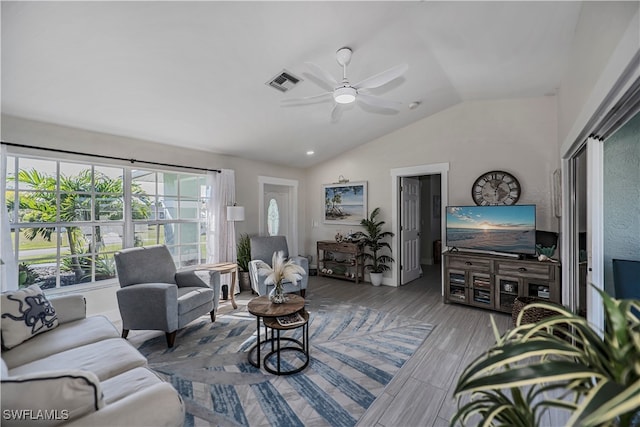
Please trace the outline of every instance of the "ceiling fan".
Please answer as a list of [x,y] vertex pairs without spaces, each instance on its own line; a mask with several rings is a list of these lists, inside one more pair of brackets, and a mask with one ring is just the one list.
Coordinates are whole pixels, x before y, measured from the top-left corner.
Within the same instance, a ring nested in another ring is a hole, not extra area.
[[301,98],[282,100],[282,106],[288,106],[301,105],[333,100],[335,104],[331,116],[332,122],[338,121],[341,116],[345,106],[356,101],[376,107],[388,110],[399,111],[400,102],[389,100],[368,94],[365,90],[379,87],[403,75],[408,69],[408,64],[401,64],[378,74],[372,76],[352,85],[347,78],[347,66],[350,62],[352,55],[352,50],[346,46],[336,51],[336,60],[343,69],[343,78],[340,83],[330,74],[315,64],[309,62],[305,63],[309,69],[317,84],[329,91],[320,94]]

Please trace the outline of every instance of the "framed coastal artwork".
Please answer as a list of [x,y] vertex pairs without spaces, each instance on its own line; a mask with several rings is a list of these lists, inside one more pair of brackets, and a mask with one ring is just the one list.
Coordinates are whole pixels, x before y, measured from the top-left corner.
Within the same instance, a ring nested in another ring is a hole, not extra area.
[[352,182],[333,184],[323,184],[322,189],[324,198],[323,223],[328,224],[359,225],[361,220],[367,217],[367,181]]

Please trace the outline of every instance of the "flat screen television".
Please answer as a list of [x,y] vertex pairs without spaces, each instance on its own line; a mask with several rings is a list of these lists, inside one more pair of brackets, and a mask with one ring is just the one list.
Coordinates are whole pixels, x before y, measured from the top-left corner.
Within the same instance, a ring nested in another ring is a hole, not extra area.
[[490,206],[447,206],[446,211],[446,245],[452,248],[522,255],[536,255],[536,205],[492,205]]

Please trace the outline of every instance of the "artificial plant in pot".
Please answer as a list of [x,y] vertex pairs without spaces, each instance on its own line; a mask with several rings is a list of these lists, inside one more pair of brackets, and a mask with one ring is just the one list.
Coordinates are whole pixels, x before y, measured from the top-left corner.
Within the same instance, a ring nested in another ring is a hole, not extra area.
[[[546,303],[527,304],[519,314],[515,328],[500,336],[494,322],[494,331],[497,343],[468,366],[460,376],[454,393],[459,399],[458,411],[451,420],[451,425],[467,425],[473,416],[481,418],[484,426],[539,426],[543,424],[542,417],[551,410],[564,411],[569,420],[565,425],[578,426],[625,426],[640,425],[640,314],[640,300],[616,300],[599,290],[603,300],[605,319],[605,330],[601,332],[593,329],[587,320],[560,306]],[[535,323],[521,324],[526,310],[541,309],[551,310],[554,314]],[[472,399],[465,403],[463,396],[469,394]]]
[[368,252],[364,252],[363,256],[364,260],[364,268],[369,270],[372,284],[378,287],[382,281],[382,274],[390,269],[389,263],[393,263],[394,259],[390,255],[383,253],[387,250],[391,254],[391,247],[389,243],[382,240],[388,237],[393,237],[394,233],[387,231],[383,231],[384,221],[376,221],[381,208],[375,208],[371,213],[369,217],[361,220],[360,225],[364,227],[365,231],[359,231],[354,233],[353,237],[364,245]]
[[251,253],[250,238],[248,234],[244,233],[239,236],[237,247],[237,262],[239,269],[238,271],[240,291],[251,290],[250,278],[248,266],[251,259]]

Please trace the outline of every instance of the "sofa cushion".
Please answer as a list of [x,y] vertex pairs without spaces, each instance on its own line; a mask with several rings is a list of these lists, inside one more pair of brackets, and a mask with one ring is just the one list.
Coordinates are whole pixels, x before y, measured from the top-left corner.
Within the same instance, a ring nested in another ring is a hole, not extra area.
[[[62,371],[46,371],[10,377],[2,379],[2,387],[1,404],[3,412],[3,426],[24,425],[54,426],[79,417],[102,408],[105,404],[101,385],[96,375],[88,371],[76,370],[66,370]],[[5,416],[8,411],[15,411],[23,417],[17,417]]]
[[126,398],[108,404],[99,411],[90,413],[86,416],[68,423],[66,427],[85,427],[89,426],[96,427],[132,426],[175,427],[185,425],[184,410],[184,404],[180,396],[170,384],[163,382],[153,385],[130,395]]
[[178,316],[187,313],[196,308],[204,304],[212,302],[214,297],[214,290],[208,287],[183,287],[177,289],[178,295]]
[[140,367],[126,371],[123,373],[105,380],[101,384],[104,394],[106,404],[110,404],[154,385],[165,382],[158,375],[149,369],[144,367]]
[[86,318],[86,301],[83,295],[77,294],[65,294],[63,295],[50,295],[49,300],[56,310],[57,317],[60,325],[70,322]]
[[93,372],[102,381],[134,368],[147,365],[145,357],[126,341],[120,338],[111,338],[71,349],[25,364],[9,370],[9,374],[13,376],[27,374],[31,372],[50,370],[79,369]]
[[9,349],[14,347],[34,336],[41,333],[46,332],[58,326],[58,320],[55,310],[38,285],[32,285],[27,288],[2,293],[0,305],[2,312],[0,316],[0,324],[2,340],[2,344],[5,348]]
[[100,316],[94,316],[78,320],[63,324],[48,333],[36,336],[31,339],[26,341],[16,348],[7,351],[3,351],[2,356],[10,369],[48,356],[80,346],[103,340],[109,338],[117,338],[119,334],[115,327],[106,317]]

